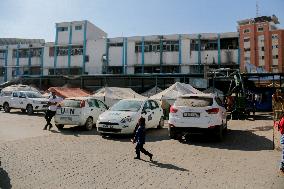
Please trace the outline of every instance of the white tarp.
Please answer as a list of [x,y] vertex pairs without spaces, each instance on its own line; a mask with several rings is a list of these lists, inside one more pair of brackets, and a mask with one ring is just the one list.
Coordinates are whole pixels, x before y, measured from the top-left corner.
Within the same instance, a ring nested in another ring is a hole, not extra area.
[[202,92],[196,89],[189,84],[182,83],[178,82],[177,82],[168,88],[157,94],[150,97],[151,99],[158,100],[165,100],[170,104],[172,105],[176,99],[178,97],[185,94],[202,94]]
[[93,96],[97,97],[99,99],[104,102],[105,102],[106,105],[111,106],[120,100],[123,99],[140,98],[142,99],[147,98],[137,93],[130,88],[109,87],[108,87],[104,87],[96,91],[96,92]]
[[148,97],[152,96],[158,93],[162,92],[162,88],[161,90],[160,88],[156,86],[152,88],[141,94],[144,95],[142,96]]
[[18,85],[11,85],[2,89],[3,92],[7,92],[18,91],[32,91],[41,93],[40,92],[40,91],[34,87],[26,85],[22,85],[20,84]]
[[224,100],[224,93],[220,90],[216,88],[211,87],[203,91],[203,93],[212,93],[221,98],[221,100]]

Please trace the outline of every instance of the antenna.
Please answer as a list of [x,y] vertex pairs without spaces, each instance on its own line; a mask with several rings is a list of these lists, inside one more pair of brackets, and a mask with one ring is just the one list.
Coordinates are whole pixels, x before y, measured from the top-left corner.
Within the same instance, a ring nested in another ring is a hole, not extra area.
[[256,17],[259,17],[259,3],[260,2],[256,1]]

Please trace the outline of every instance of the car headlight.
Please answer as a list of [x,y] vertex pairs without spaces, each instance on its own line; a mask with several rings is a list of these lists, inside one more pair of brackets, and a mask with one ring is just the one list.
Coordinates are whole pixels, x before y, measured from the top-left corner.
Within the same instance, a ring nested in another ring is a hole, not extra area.
[[128,116],[124,118],[119,122],[123,123],[130,122],[133,120],[132,117]]

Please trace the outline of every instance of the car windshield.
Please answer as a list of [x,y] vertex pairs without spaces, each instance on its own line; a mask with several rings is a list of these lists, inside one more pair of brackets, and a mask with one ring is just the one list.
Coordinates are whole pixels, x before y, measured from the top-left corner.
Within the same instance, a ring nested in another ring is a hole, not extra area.
[[43,97],[40,93],[34,92],[26,92],[26,96],[29,98],[43,98]]
[[141,107],[143,101],[129,100],[122,100],[118,102],[112,106],[110,110],[115,111],[126,111],[137,112]]
[[176,100],[175,104],[176,106],[180,106],[197,107],[202,107],[211,106],[213,103],[213,98],[209,97],[192,96],[188,97],[181,97]]
[[81,101],[79,100],[74,100],[66,99],[60,104],[65,107],[79,108],[80,106]]

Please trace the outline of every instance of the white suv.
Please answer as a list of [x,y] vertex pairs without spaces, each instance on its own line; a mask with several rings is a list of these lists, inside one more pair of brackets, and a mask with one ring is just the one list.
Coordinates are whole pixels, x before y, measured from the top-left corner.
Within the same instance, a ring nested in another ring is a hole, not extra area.
[[48,99],[44,98],[40,93],[32,91],[3,91],[0,96],[0,105],[2,105],[5,112],[10,112],[11,109],[21,109],[22,112],[25,112],[30,115],[34,113],[32,112],[38,111],[36,112],[42,111],[46,111],[48,107]]
[[62,129],[65,125],[74,125],[85,126],[86,130],[91,130],[96,122],[100,114],[107,110],[107,106],[101,101],[92,97],[75,97],[71,98],[67,98],[62,101],[56,112],[56,114],[54,118],[55,124],[58,129]]
[[170,109],[169,124],[169,134],[170,138],[174,139],[178,139],[182,134],[193,133],[208,132],[212,132],[217,135],[218,139],[221,140],[223,139],[223,135],[227,129],[226,110],[223,106],[222,101],[218,97],[213,94],[189,94],[178,97],[174,104]]

